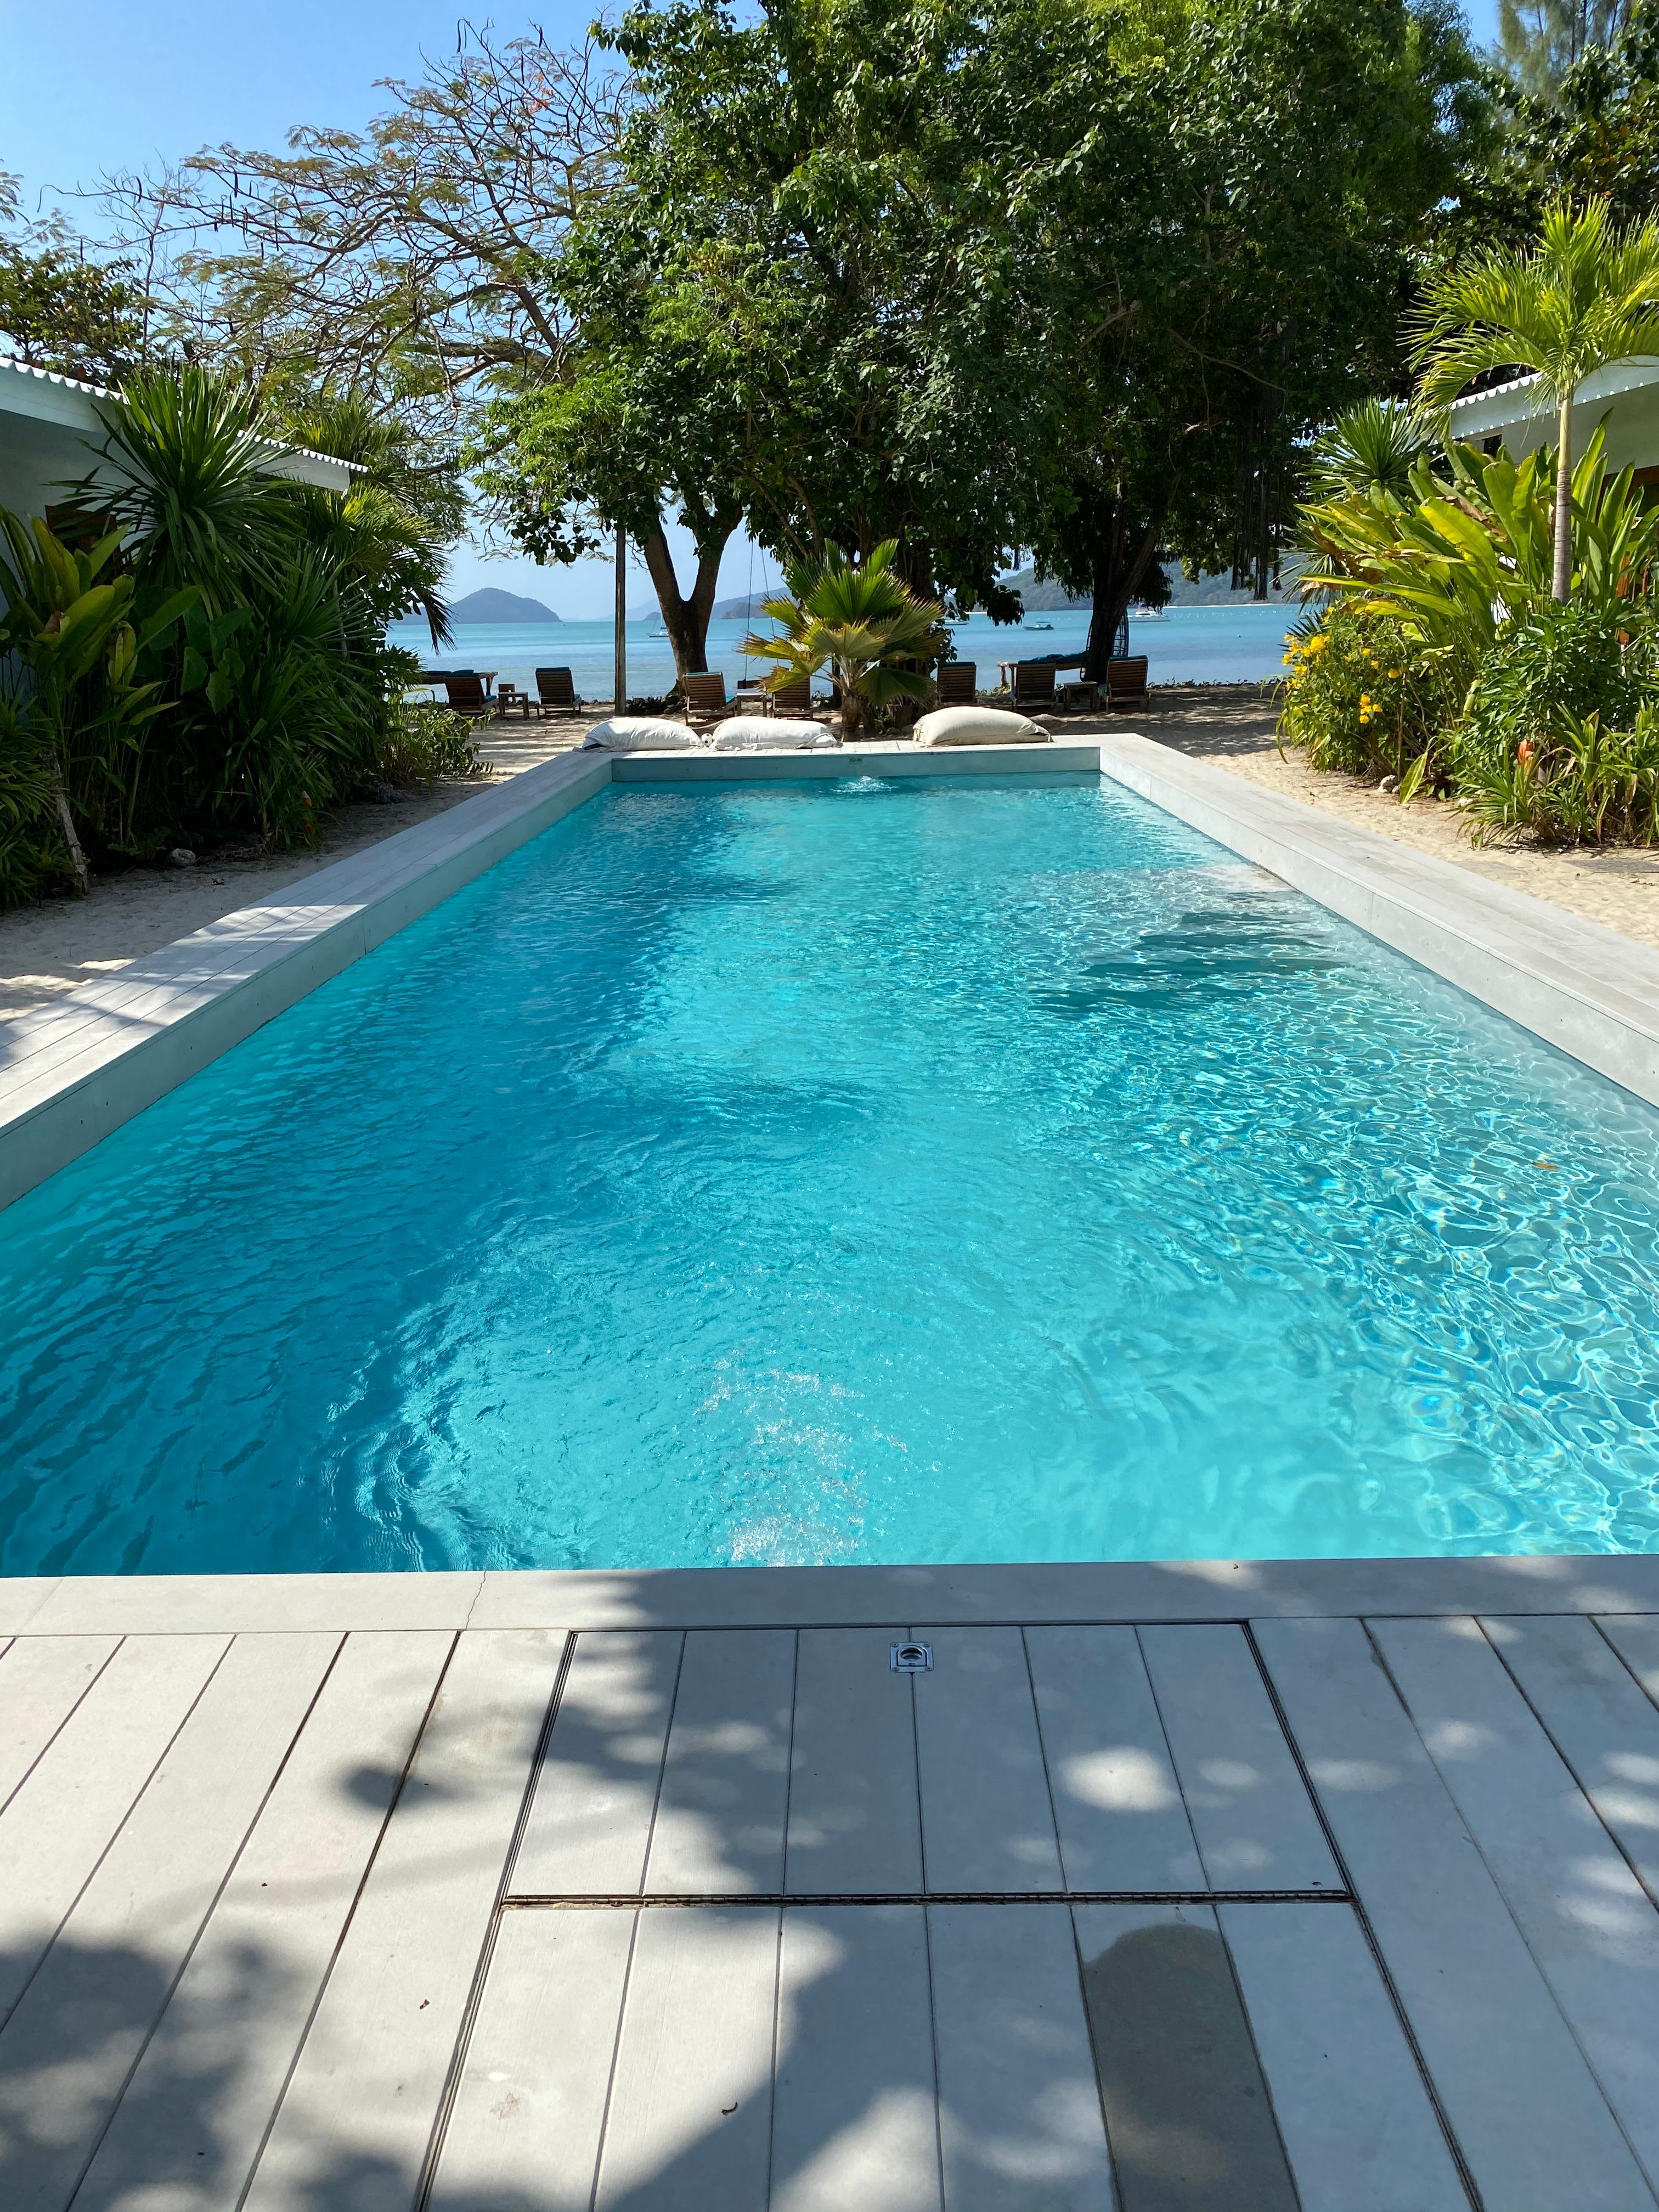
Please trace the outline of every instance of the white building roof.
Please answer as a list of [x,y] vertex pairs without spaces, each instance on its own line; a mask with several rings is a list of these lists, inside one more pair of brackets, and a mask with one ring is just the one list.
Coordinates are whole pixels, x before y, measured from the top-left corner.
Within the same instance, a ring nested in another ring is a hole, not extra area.
[[[1467,394],[1452,403],[1449,411],[1452,428],[1460,438],[1478,438],[1499,434],[1522,423],[1553,415],[1550,404],[1537,394],[1538,377],[1528,374],[1477,393]],[[1642,356],[1609,365],[1585,380],[1575,395],[1575,408],[1596,408],[1626,392],[1659,384],[1659,358]]]
[[[31,365],[11,356],[0,355],[0,413],[58,425],[84,436],[100,436],[105,427],[94,402],[118,400],[119,394],[108,387]],[[274,441],[264,441],[270,470],[338,491],[349,490],[353,476],[363,472],[362,465]]]

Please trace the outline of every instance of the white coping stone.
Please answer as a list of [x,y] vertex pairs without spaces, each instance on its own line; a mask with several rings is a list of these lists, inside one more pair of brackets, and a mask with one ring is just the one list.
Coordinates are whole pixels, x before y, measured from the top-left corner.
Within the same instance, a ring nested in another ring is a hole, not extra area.
[[920,1619],[936,1623],[1152,1622],[1465,1613],[1659,1615],[1659,1553],[1394,1559],[1055,1563],[635,1571],[554,1571],[0,1579],[0,1633],[173,1632],[263,1627],[611,1629],[879,1625]]

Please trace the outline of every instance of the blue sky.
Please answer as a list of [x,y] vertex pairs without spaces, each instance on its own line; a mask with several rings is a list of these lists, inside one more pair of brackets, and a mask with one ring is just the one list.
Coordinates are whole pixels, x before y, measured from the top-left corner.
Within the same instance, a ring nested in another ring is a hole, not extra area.
[[[177,160],[207,142],[272,147],[299,121],[358,128],[386,102],[374,81],[418,73],[422,53],[442,53],[453,46],[458,9],[447,0],[82,0],[72,9],[28,0],[0,0],[0,167],[21,176],[28,193],[51,200],[96,184],[100,173]],[[521,559],[495,560],[471,547],[458,551],[451,586],[459,595],[483,582],[530,592],[567,617],[609,615],[612,571],[601,562],[550,572]],[[599,9],[598,0],[549,0],[534,16],[550,39],[576,38]],[[751,557],[746,544],[732,547],[721,573],[723,592],[748,589]],[[1492,36],[1497,0],[1474,0],[1468,11],[1479,37]],[[632,604],[651,596],[643,571],[629,586]],[[510,12],[490,17],[497,30],[511,34],[516,21]]]

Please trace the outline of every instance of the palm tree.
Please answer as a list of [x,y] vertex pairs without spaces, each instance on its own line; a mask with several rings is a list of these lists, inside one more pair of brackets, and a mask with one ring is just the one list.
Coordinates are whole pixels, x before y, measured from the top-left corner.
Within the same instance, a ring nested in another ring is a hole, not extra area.
[[1422,373],[1421,397],[1433,405],[1447,407],[1474,377],[1504,367],[1533,372],[1540,394],[1556,410],[1559,427],[1552,597],[1565,602],[1571,593],[1572,532],[1571,414],[1577,387],[1597,369],[1636,357],[1659,354],[1659,225],[1650,219],[1626,228],[1613,223],[1606,200],[1593,200],[1580,210],[1559,198],[1547,210],[1538,245],[1522,253],[1492,249],[1433,279],[1414,324],[1413,359]]
[[1428,446],[1427,429],[1418,410],[1409,403],[1393,398],[1370,398],[1340,415],[1314,442],[1309,461],[1311,489],[1317,501],[1378,492],[1402,501],[1410,495],[1412,469]]
[[779,625],[779,635],[746,638],[741,648],[746,655],[772,663],[766,687],[775,690],[830,667],[841,689],[842,735],[856,736],[871,709],[902,697],[925,700],[932,686],[927,667],[947,645],[941,605],[920,599],[893,570],[897,543],[890,539],[876,547],[862,563],[854,565],[833,547],[819,562],[799,564],[786,575],[789,596],[765,602],[762,611]]

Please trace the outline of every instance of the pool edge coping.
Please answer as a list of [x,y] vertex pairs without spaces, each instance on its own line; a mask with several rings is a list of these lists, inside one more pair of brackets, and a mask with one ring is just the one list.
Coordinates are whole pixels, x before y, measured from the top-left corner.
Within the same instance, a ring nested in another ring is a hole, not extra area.
[[42,1182],[220,1055],[614,782],[823,780],[845,774],[849,760],[902,775],[1099,772],[1275,876],[1637,1096],[1659,1105],[1659,951],[1133,733],[1109,732],[1034,745],[927,750],[887,741],[815,752],[565,753],[148,955],[11,1024],[11,1054],[0,1069],[0,1209]]
[[968,1625],[1229,1621],[1347,1617],[1638,1614],[1659,1613],[1659,1554],[1586,1553],[1341,1559],[962,1564],[930,1565],[157,1575],[0,1578],[0,1636],[293,1632],[489,1631],[891,1626],[905,1632]]

